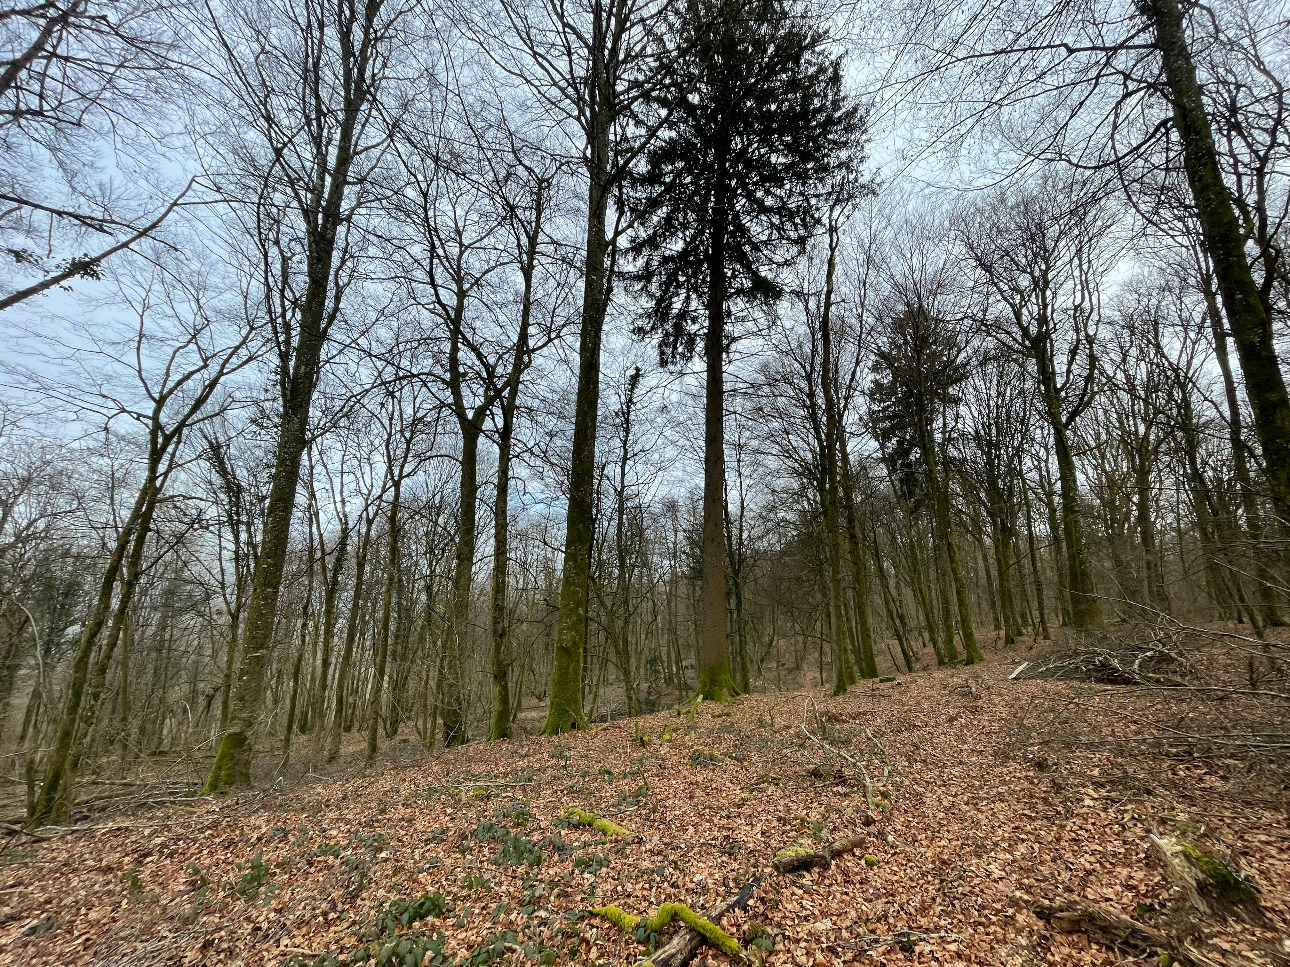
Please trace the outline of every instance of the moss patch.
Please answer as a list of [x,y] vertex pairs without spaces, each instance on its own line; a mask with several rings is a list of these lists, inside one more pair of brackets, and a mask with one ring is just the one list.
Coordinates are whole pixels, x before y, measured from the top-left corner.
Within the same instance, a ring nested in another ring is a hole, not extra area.
[[634,933],[640,922],[640,918],[630,915],[620,908],[611,905],[597,908],[590,911],[592,915],[601,917],[628,933]]
[[574,824],[592,828],[608,837],[633,835],[629,830],[613,822],[572,806],[565,809],[564,818]]
[[778,861],[807,855],[811,855],[813,851],[807,848],[798,846],[799,847],[789,847],[779,851],[775,856],[774,860]]
[[1254,907],[1258,905],[1258,897],[1252,888],[1227,866],[1191,843],[1179,842],[1179,847],[1190,863],[1198,869],[1210,882],[1221,899],[1238,906]]

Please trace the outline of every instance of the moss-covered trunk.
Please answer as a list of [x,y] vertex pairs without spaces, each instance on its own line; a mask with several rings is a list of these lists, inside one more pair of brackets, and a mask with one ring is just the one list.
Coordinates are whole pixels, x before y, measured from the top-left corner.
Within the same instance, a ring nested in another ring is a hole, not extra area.
[[601,344],[608,299],[610,243],[605,233],[611,184],[610,173],[611,116],[604,63],[600,60],[601,50],[592,49],[594,71],[589,81],[597,95],[587,132],[588,204],[585,243],[584,280],[578,356],[578,376],[558,620],[548,711],[542,734],[558,734],[583,725],[583,654],[586,646],[591,559],[595,525],[596,431],[598,416]]
[[1271,324],[1245,252],[1245,238],[1234,211],[1216,151],[1213,134],[1186,34],[1184,16],[1178,0],[1144,0],[1139,8],[1151,25],[1161,57],[1188,180],[1214,276],[1236,347],[1263,457],[1269,493],[1280,519],[1290,521],[1290,400],[1278,360]]

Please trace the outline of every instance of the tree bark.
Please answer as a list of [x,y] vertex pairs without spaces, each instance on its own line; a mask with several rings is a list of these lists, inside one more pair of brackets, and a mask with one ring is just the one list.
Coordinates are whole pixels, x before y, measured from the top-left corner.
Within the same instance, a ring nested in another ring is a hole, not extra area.
[[369,717],[368,723],[366,757],[369,762],[375,758],[378,746],[378,730],[381,717],[382,700],[388,660],[394,593],[397,580],[399,563],[399,521],[402,480],[407,458],[407,451],[405,448],[403,462],[398,468],[390,467],[389,471],[393,476],[390,508],[387,520],[387,552],[382,594],[382,610],[376,645],[373,672],[368,701]]
[[1218,159],[1211,126],[1186,35],[1185,19],[1178,0],[1144,0],[1139,8],[1153,28],[1173,109],[1174,121],[1183,151],[1184,163],[1206,249],[1236,347],[1263,456],[1270,496],[1281,520],[1290,520],[1290,400],[1277,357],[1270,320],[1245,253],[1245,239],[1235,214]]
[[586,642],[591,559],[595,525],[595,455],[599,397],[601,343],[608,300],[609,276],[607,258],[610,248],[606,227],[611,181],[609,177],[611,125],[604,70],[598,51],[593,51],[594,74],[589,82],[599,97],[588,132],[587,161],[589,180],[583,293],[573,440],[558,623],[547,718],[542,734],[555,735],[584,725],[582,667]]
[[701,545],[702,575],[698,669],[698,693],[722,702],[736,692],[731,673],[727,634],[725,546],[724,527],[725,481],[724,430],[724,377],[726,285],[725,252],[728,213],[725,178],[725,145],[723,135],[718,131],[708,258],[707,326],[704,343],[705,375],[703,511]]
[[844,635],[846,605],[842,579],[842,546],[838,449],[839,445],[839,425],[834,383],[831,316],[837,251],[840,241],[840,228],[831,217],[828,228],[828,254],[824,295],[820,319],[821,353],[821,384],[823,400],[824,422],[824,522],[827,532],[828,567],[830,586],[831,625],[834,679],[833,690],[835,695],[843,694],[856,680],[856,671],[851,659],[851,649]]

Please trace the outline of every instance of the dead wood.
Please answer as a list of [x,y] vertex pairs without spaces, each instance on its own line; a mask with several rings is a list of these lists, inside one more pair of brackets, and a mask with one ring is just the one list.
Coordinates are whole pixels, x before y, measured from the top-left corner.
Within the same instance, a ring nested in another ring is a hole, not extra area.
[[859,834],[833,844],[818,852],[787,850],[780,852],[772,861],[772,866],[778,873],[785,874],[807,869],[830,867],[836,857],[853,852],[866,843],[867,836]]
[[1125,951],[1140,955],[1153,954],[1166,954],[1183,967],[1218,967],[1216,962],[1197,952],[1183,941],[1178,940],[1160,930],[1117,913],[1104,906],[1074,897],[1065,897],[1052,904],[1040,903],[1031,908],[1035,915],[1062,932],[1085,934],[1097,942],[1118,951]]
[[1169,877],[1181,891],[1186,901],[1198,914],[1223,919],[1239,918],[1255,926],[1267,925],[1267,918],[1262,909],[1258,894],[1258,887],[1245,875],[1229,863],[1223,863],[1180,837],[1151,835],[1147,836],[1152,851],[1160,861]]
[[1178,651],[1156,642],[1145,645],[1135,645],[1109,641],[1106,646],[1088,645],[1020,665],[1008,678],[1012,681],[1047,680],[1054,681],[1087,681],[1107,685],[1185,687],[1195,678],[1195,671]]
[[[655,967],[683,967],[688,964],[707,941],[698,931],[685,925],[680,933],[651,956],[648,962]],[[718,925],[721,918],[730,912],[746,909],[761,880],[761,876],[756,874],[738,892],[724,901],[703,912],[702,917]]]

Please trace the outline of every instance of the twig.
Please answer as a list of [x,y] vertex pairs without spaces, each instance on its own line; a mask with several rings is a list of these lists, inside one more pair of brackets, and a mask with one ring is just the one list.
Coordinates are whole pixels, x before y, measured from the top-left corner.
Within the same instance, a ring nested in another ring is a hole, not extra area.
[[874,747],[877,753],[884,758],[888,757],[887,749],[877,740],[869,730],[865,730],[864,734],[869,740]]
[[866,768],[861,762],[826,742],[811,732],[806,725],[806,710],[812,703],[808,701],[804,706],[803,720],[800,731],[822,748],[837,755],[849,762],[860,771],[862,778],[867,805],[871,812],[875,807],[875,802],[872,783]]

